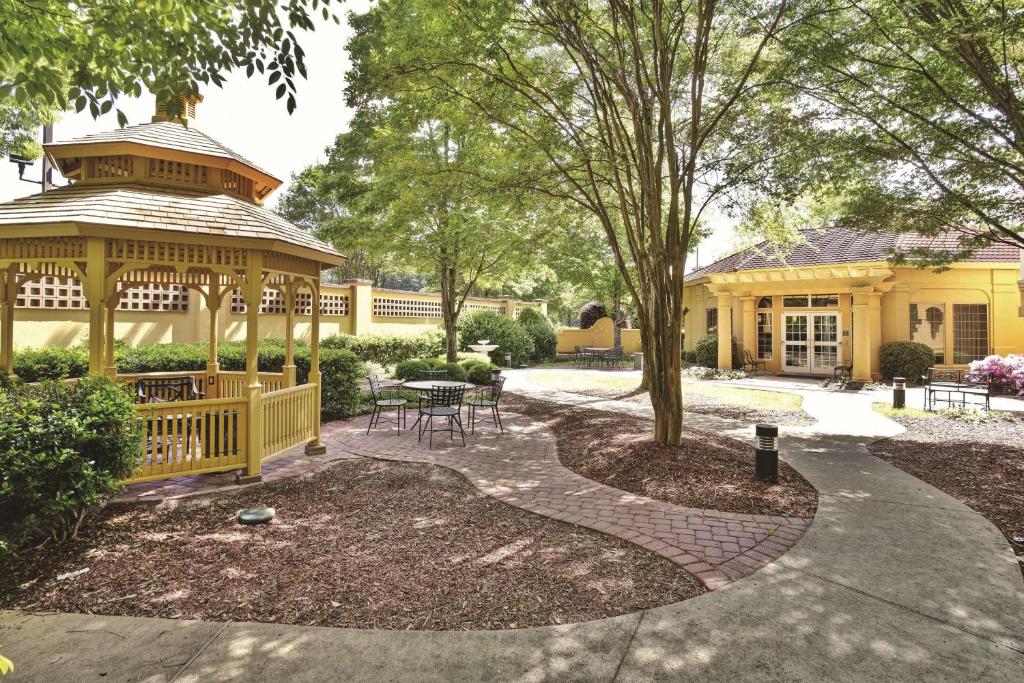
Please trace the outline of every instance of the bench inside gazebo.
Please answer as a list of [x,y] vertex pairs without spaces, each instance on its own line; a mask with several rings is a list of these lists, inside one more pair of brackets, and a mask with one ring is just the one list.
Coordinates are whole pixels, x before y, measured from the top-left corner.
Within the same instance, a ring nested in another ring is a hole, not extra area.
[[[294,355],[297,299],[304,290],[318,303],[321,271],[345,261],[337,251],[263,207],[261,202],[282,182],[194,128],[198,97],[181,102],[182,116],[171,122],[160,108],[150,123],[45,146],[46,155],[72,184],[0,205],[0,371],[13,376],[15,307],[23,285],[44,278],[80,281],[88,315],[89,374],[110,376],[131,385],[143,431],[139,463],[131,482],[239,469],[242,480],[257,480],[263,460],[305,443],[308,452],[323,452],[320,436],[319,304],[310,306],[310,370],[307,384],[297,385]],[[209,358],[206,371],[119,375],[115,363],[115,317],[119,301],[133,288],[175,286],[198,290],[209,311]],[[240,294],[246,306],[246,372],[223,372],[218,367],[218,314],[233,291]],[[285,308],[285,364],[281,373],[258,372],[259,310],[265,291],[277,291]]]

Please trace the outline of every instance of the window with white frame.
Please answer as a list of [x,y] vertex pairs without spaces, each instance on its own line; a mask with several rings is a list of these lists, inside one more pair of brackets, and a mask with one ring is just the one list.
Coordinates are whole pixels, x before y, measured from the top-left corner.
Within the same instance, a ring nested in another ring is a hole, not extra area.
[[706,311],[706,333],[709,335],[717,334],[718,322],[718,312],[717,308],[708,308]]
[[757,355],[760,360],[771,360],[773,357],[773,314],[770,312],[757,312]]

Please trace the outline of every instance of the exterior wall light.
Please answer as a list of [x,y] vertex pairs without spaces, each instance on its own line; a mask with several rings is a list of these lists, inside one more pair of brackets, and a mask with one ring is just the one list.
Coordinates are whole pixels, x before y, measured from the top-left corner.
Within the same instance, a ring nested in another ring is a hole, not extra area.
[[756,424],[755,476],[760,480],[772,483],[778,483],[778,426],[769,424]]
[[906,400],[906,379],[903,377],[893,377],[893,407],[897,409],[901,409],[905,408]]

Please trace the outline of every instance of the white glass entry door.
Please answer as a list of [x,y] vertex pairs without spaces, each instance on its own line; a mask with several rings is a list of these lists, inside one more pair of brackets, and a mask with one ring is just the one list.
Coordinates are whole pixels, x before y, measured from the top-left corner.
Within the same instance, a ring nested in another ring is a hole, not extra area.
[[783,371],[804,374],[832,374],[834,368],[842,362],[840,315],[834,312],[783,312]]

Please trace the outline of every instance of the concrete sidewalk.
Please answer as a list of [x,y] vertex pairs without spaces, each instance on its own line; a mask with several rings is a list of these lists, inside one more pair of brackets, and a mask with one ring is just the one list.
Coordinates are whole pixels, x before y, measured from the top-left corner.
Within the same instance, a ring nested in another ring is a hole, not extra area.
[[[793,549],[753,575],[695,599],[630,615],[569,626],[494,632],[391,632],[257,624],[184,622],[159,619],[0,613],[0,652],[14,660],[18,672],[4,681],[103,681],[442,680],[540,681],[544,680],[857,681],[863,680],[996,681],[1024,680],[1024,582],[1015,559],[1000,533],[985,519],[946,494],[869,455],[863,445],[875,430],[894,429],[875,422],[869,401],[819,401],[817,395],[808,407],[822,414],[816,428],[783,430],[784,458],[819,489],[819,507],[813,524]],[[649,406],[556,392],[531,392],[600,409],[650,415]],[[688,426],[747,439],[751,426],[709,416],[687,415]],[[530,391],[526,383],[512,381],[517,391]]]

